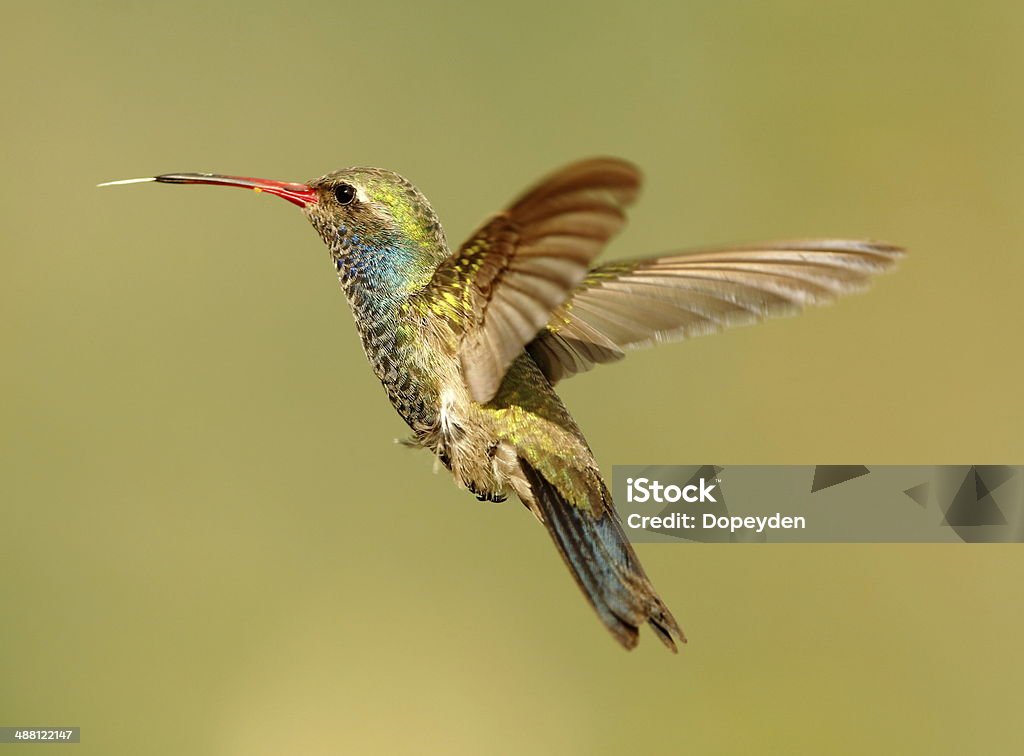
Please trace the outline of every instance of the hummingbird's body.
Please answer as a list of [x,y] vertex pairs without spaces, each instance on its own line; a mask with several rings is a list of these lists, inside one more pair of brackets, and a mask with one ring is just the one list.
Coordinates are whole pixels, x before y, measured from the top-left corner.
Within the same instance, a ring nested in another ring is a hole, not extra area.
[[639,192],[639,171],[624,161],[603,158],[575,163],[548,177],[486,223],[453,255],[434,211],[420,192],[398,174],[374,168],[346,168],[303,185],[205,174],[171,174],[151,179],[166,183],[202,183],[248,187],[280,196],[300,206],[329,248],[342,287],[350,303],[367,358],[393,405],[412,430],[411,444],[429,449],[452,473],[457,483],[484,499],[501,500],[512,490],[545,526],[578,583],[606,627],[628,649],[637,643],[638,628],[646,621],[672,650],[684,635],[645,574],[624,533],[589,446],[552,386],[558,381],[598,364],[621,358],[627,349],[708,332],[821,302],[858,286],[899,257],[899,250],[884,244],[836,240],[789,242],[654,258],[591,268],[591,261],[624,223],[624,210]]
[[[501,446],[520,438],[537,450],[554,445],[576,454],[587,448],[576,425],[555,392],[525,351],[511,366],[496,395],[485,405],[473,400],[464,381],[458,355],[463,313],[449,301],[447,307],[425,288],[441,263],[451,255],[443,234],[425,199],[408,184],[408,204],[416,209],[416,228],[430,228],[430,232],[388,240],[389,246],[379,247],[364,241],[350,228],[312,222],[329,245],[341,286],[348,298],[367,359],[398,413],[413,430],[412,443],[432,450],[454,474],[457,482],[485,498],[504,498],[512,481]],[[398,175],[371,169],[356,169],[366,176],[380,177],[389,186],[404,182]]]
[[[460,358],[460,341],[472,314],[471,294],[458,279],[447,280],[442,287],[432,287],[439,269],[451,256],[441,226],[425,198],[399,175],[377,169],[351,169],[331,175],[385,200],[393,217],[405,219],[402,234],[374,233],[372,242],[348,225],[306,210],[314,225],[330,249],[343,291],[348,298],[367,358],[397,411],[414,432],[411,443],[431,450],[453,474],[456,482],[484,500],[503,501],[511,488],[543,523],[557,519],[547,510],[566,500],[580,512],[593,511],[612,532],[603,534],[599,527],[583,528],[596,549],[606,540],[621,570],[613,570],[607,558],[579,551],[575,544],[560,544],[565,555],[604,621],[628,647],[635,643],[636,627],[647,619],[673,649],[672,637],[683,637],[672,615],[656,595],[616,521],[611,499],[582,433],[539,367],[523,347],[508,367],[494,395],[486,402],[476,402],[467,386]],[[534,490],[547,484],[551,492]],[[581,529],[570,522],[563,529]]]

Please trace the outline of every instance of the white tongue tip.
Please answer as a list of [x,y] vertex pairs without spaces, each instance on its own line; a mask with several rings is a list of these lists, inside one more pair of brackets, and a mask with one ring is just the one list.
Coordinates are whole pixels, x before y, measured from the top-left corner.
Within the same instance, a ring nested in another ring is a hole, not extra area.
[[138,178],[119,180],[111,181],[97,184],[96,187],[101,187],[117,185],[122,185],[139,183],[152,182],[156,180],[154,177],[144,177],[142,178]]

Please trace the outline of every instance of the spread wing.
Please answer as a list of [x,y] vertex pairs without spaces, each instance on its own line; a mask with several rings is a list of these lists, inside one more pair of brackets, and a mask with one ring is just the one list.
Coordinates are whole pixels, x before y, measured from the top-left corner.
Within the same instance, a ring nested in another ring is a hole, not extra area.
[[552,383],[601,363],[623,358],[624,351],[666,341],[682,339],[797,311],[807,305],[825,303],[843,294],[864,288],[874,275],[892,266],[903,253],[901,249],[884,243],[832,239],[791,241],[696,252],[600,266],[591,270],[569,299],[557,309],[543,332],[527,348]]
[[572,164],[550,175],[481,227],[461,248],[438,268],[424,295],[460,329],[459,355],[464,377],[473,399],[484,404],[494,397],[510,364],[550,321],[554,311],[565,303],[573,289],[582,282],[594,257],[625,222],[624,210],[636,197],[641,182],[639,171],[629,163],[613,158],[597,158]]

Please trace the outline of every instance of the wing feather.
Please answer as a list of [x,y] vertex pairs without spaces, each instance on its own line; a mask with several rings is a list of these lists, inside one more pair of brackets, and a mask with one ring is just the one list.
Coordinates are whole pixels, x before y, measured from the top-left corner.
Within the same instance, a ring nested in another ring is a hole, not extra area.
[[859,240],[823,239],[780,242],[693,252],[596,267],[579,284],[568,301],[557,309],[543,332],[527,347],[552,383],[591,368],[595,364],[621,359],[624,351],[666,341],[683,339],[798,311],[806,306],[827,303],[841,295],[866,288],[873,276],[888,269],[904,254],[902,250],[889,244]]
[[[625,221],[625,209],[639,192],[640,172],[631,164],[612,158],[595,158],[568,166],[546,178],[481,227],[459,250],[439,267],[423,295],[431,303],[437,302],[459,333],[459,356],[466,385],[477,402],[485,403],[494,397],[510,364],[542,330],[585,277],[590,264]],[[594,339],[594,346],[581,346],[582,354],[606,359],[609,346],[589,328],[568,328],[545,352],[551,366],[574,359],[572,341]]]

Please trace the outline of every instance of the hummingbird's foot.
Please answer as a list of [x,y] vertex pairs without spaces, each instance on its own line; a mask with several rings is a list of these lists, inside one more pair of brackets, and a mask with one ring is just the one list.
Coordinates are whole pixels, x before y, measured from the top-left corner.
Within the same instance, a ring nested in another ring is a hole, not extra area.
[[466,482],[466,486],[469,491],[474,494],[479,501],[487,501],[499,503],[504,502],[507,498],[507,494],[500,491],[482,491],[470,482]]

